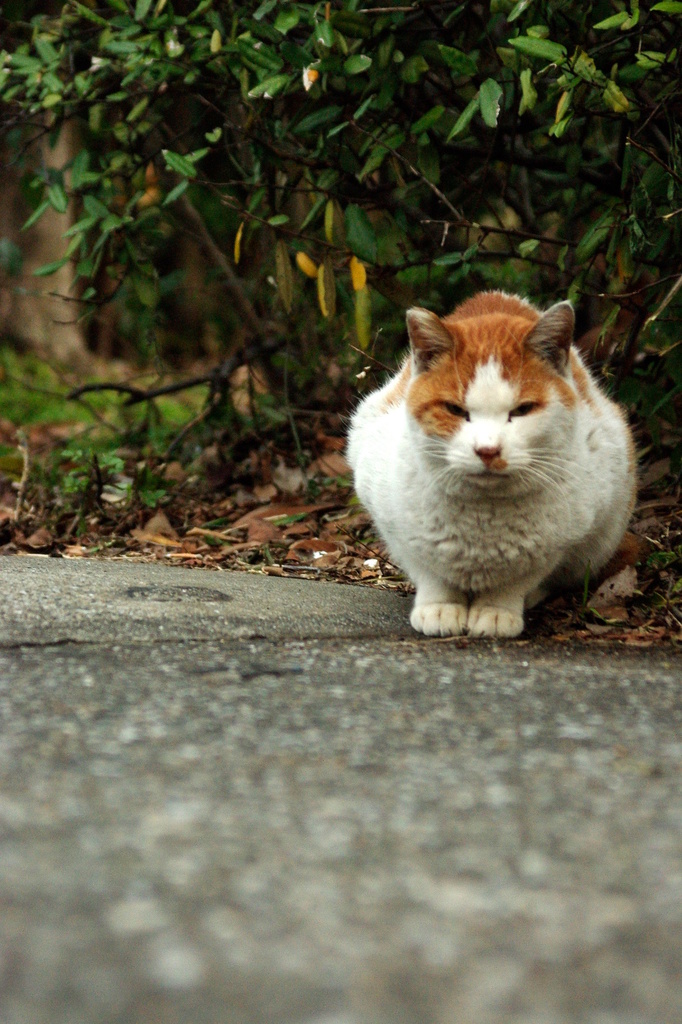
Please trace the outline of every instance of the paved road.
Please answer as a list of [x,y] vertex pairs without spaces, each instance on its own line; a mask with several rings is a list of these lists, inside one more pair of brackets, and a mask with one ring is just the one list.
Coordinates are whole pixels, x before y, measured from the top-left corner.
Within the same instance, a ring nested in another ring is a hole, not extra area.
[[450,1024],[677,1024],[682,1015],[682,657],[669,649],[637,652],[518,643],[431,641],[409,635],[406,601],[396,595],[328,584],[138,565],[2,557],[0,632],[0,1021],[4,1024]]

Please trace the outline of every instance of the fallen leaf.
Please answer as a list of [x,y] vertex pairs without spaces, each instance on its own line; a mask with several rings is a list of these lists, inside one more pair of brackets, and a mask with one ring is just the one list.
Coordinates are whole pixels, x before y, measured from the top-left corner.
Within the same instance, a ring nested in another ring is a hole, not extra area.
[[42,549],[51,546],[53,542],[53,536],[49,530],[45,527],[40,527],[35,531],[26,539],[25,544],[34,549]]
[[589,608],[607,617],[605,609],[622,604],[623,600],[632,598],[635,592],[637,584],[637,573],[635,567],[630,565],[625,567],[619,572],[605,580],[589,600]]
[[269,502],[277,495],[278,491],[276,486],[272,482],[267,484],[259,485],[254,486],[253,491],[255,498],[260,502]]
[[86,556],[89,550],[80,544],[74,544],[72,545],[66,545],[62,551],[62,557],[67,558],[78,558]]
[[173,539],[177,539],[178,535],[176,531],[172,526],[166,515],[162,510],[154,514],[144,526],[144,531],[151,534],[158,534]]
[[159,533],[151,533],[145,529],[135,528],[130,531],[132,537],[143,543],[149,543],[165,547],[182,547],[182,542],[173,539]]
[[281,492],[293,494],[300,492],[304,489],[306,482],[305,474],[300,467],[288,467],[281,458],[272,472],[272,478],[273,481]]
[[165,480],[173,482],[182,483],[187,479],[187,473],[182,465],[179,461],[172,461],[166,465],[163,471],[163,476]]
[[247,532],[248,542],[257,544],[281,540],[282,534],[280,529],[266,519],[255,519],[248,524]]
[[351,468],[341,452],[335,451],[329,451],[313,461],[308,468],[307,475],[309,479],[317,476],[332,477],[347,477],[351,475]]
[[326,510],[337,508],[340,503],[327,501],[313,504],[302,504],[294,502],[285,503],[281,502],[257,507],[246,513],[232,524],[232,529],[241,528],[246,526],[255,519],[263,518],[272,520],[287,516],[299,516]]
[[288,552],[288,556],[293,553],[302,554],[311,558],[319,558],[325,555],[334,553],[338,555],[341,551],[340,545],[330,540],[324,540],[318,537],[304,538],[293,543],[290,547]]

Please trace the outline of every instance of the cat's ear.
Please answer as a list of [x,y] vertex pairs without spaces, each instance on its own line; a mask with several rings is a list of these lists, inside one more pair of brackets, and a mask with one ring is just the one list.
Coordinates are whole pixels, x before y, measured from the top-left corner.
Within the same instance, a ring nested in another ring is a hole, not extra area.
[[551,363],[559,372],[563,372],[568,362],[568,354],[573,338],[575,319],[573,308],[569,301],[563,301],[554,305],[541,315],[535,326],[526,339],[526,345],[542,358]]
[[453,350],[454,346],[454,339],[438,316],[425,308],[415,307],[408,310],[406,317],[407,326],[415,370],[421,372],[427,369],[432,362],[440,356]]

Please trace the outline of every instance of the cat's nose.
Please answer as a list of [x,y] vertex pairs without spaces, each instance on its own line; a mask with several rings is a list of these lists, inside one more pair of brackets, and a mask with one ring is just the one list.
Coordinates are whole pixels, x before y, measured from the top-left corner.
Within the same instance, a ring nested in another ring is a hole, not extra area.
[[500,445],[485,445],[483,446],[475,447],[475,452],[487,467],[490,467],[495,459],[499,458],[502,450]]

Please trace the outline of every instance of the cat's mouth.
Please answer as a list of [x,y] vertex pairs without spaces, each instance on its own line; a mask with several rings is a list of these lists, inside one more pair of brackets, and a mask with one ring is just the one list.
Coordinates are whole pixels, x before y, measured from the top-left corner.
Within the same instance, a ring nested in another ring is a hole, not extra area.
[[483,468],[481,470],[467,474],[468,478],[478,484],[485,486],[507,479],[509,475],[507,471]]

